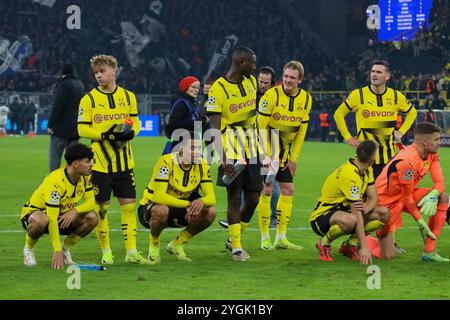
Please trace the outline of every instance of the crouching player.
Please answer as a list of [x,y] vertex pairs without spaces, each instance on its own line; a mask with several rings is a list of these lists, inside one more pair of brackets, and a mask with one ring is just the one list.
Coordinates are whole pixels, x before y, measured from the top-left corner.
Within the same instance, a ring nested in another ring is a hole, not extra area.
[[[333,261],[331,254],[331,243],[336,239],[347,234],[351,236],[340,246],[339,252],[344,255],[354,260],[360,260],[362,264],[371,264],[371,254],[365,237],[366,233],[373,232],[381,228],[389,221],[390,211],[385,207],[378,206],[378,197],[374,182],[373,173],[371,166],[375,161],[378,148],[377,143],[371,140],[365,140],[358,145],[355,158],[350,159],[327,177],[322,188],[321,195],[313,212],[310,217],[312,230],[322,237],[318,241],[316,246],[319,251],[319,258],[323,261]],[[361,247],[358,253],[358,243]]]
[[[184,244],[192,237],[209,227],[216,217],[216,210],[213,206],[216,201],[209,166],[201,157],[201,141],[185,135],[182,143],[177,145],[175,152],[161,156],[154,168],[151,180],[145,190],[138,209],[139,220],[143,226],[150,229],[149,260],[154,263],[160,263],[160,235],[165,227],[186,227],[167,245],[167,251],[176,256],[178,260],[190,262],[184,251]],[[203,197],[198,193],[201,189]]]
[[[24,256],[24,264],[31,267],[37,265],[34,250],[35,244],[42,235],[46,233],[50,235],[54,251],[52,263],[52,268],[59,269],[64,268],[64,263],[73,264],[70,252],[72,247],[95,228],[98,222],[98,216],[95,210],[95,200],[93,188],[91,181],[91,175],[93,164],[93,151],[85,145],[76,143],[69,146],[65,152],[66,165],[52,172],[47,176],[22,209],[21,218],[22,225],[27,230],[25,245],[23,252]],[[60,234],[68,236],[61,247]],[[84,203],[79,206],[78,202],[84,197]]]
[[[379,252],[375,242],[373,246],[371,240],[371,249],[374,254],[386,259],[394,258],[396,253],[391,233],[402,226],[402,211],[411,214],[418,225],[425,245],[422,260],[427,261],[449,262],[449,259],[441,257],[435,250],[437,239],[445,223],[449,202],[449,198],[445,191],[444,179],[437,152],[440,144],[441,128],[433,123],[424,122],[417,125],[414,131],[414,143],[401,151],[387,164],[376,181],[376,185],[381,205],[387,206],[391,211],[391,218],[384,228],[377,232],[379,239]],[[417,188],[427,174],[429,170],[433,183],[433,188]],[[422,216],[429,218],[427,225]]]

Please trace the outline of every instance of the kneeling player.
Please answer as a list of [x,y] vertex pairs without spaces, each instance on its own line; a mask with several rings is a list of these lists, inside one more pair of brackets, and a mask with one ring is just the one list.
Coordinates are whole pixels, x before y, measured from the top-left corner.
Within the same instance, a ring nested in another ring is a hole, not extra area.
[[[24,257],[24,265],[29,266],[36,266],[34,247],[39,238],[45,233],[49,233],[54,250],[52,267],[56,269],[64,268],[64,263],[73,264],[69,249],[93,230],[98,222],[98,216],[95,210],[95,201],[91,178],[93,152],[89,147],[77,143],[68,147],[65,152],[66,165],[50,173],[45,179],[22,209],[21,220],[23,227],[27,230],[25,246],[23,251]],[[61,248],[60,234],[68,235]],[[85,202],[78,206],[78,202],[84,197]]]
[[[377,206],[378,202],[378,197],[374,182],[373,174],[371,166],[375,160],[378,147],[375,141],[365,140],[356,149],[357,158],[352,158],[327,177],[322,188],[321,195],[315,209],[310,217],[311,228],[319,235],[323,237],[318,241],[316,246],[320,254],[319,258],[323,261],[333,261],[331,254],[331,242],[347,233],[351,235],[341,246],[338,252],[354,260],[359,260],[364,264],[371,264],[371,254],[364,234],[381,229],[389,219],[390,213],[386,207]],[[360,252],[358,252],[358,242],[360,246]]]
[[[146,188],[138,210],[139,219],[142,225],[150,230],[149,260],[155,263],[160,263],[160,233],[167,227],[186,227],[167,245],[167,251],[175,255],[180,260],[190,262],[191,260],[185,254],[183,245],[192,237],[209,227],[216,217],[216,210],[213,206],[216,200],[210,174],[210,169],[206,161],[202,160],[200,155],[201,142],[187,136],[182,143],[177,146],[179,151],[161,156],[154,169],[151,180]],[[200,188],[204,195],[202,198],[198,192]]]
[[[445,186],[443,175],[439,160],[438,151],[440,143],[441,128],[433,123],[422,122],[414,130],[414,143],[399,152],[385,167],[376,181],[376,186],[381,204],[389,208],[392,214],[388,224],[381,230],[377,232],[379,239],[380,253],[374,238],[372,249],[373,253],[387,259],[394,258],[396,253],[392,236],[394,231],[402,226],[402,212],[406,212],[412,215],[419,227],[425,246],[422,261],[450,262],[448,258],[441,257],[435,249],[437,240],[445,223],[447,210],[449,205],[449,196],[444,192]],[[429,171],[434,184],[432,188],[418,188],[419,185]],[[429,217],[428,224],[423,220],[422,216]]]

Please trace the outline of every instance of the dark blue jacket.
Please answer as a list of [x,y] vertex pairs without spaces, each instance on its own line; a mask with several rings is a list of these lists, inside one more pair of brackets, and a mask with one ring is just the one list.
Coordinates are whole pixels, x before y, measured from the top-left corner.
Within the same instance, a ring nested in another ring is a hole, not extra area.
[[201,121],[201,117],[197,108],[195,104],[195,99],[187,94],[185,93],[181,93],[172,101],[172,105],[170,113],[169,121],[165,128],[166,136],[170,139],[174,130],[181,128],[186,130],[193,131],[194,129],[194,121]]
[[69,74],[64,76],[57,85],[55,91],[53,106],[48,123],[48,128],[53,129],[54,135],[61,138],[72,139],[78,139],[77,123],[79,103],[84,94],[84,87],[81,81],[76,78],[73,74]]

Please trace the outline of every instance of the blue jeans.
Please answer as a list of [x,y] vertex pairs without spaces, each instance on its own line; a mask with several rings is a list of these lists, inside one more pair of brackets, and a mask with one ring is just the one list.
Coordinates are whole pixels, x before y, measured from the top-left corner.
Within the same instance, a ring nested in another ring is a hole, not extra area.
[[280,196],[280,190],[278,182],[276,180],[273,186],[273,190],[271,200],[271,218],[270,216],[271,221],[276,221],[277,218],[276,213],[276,208],[278,200]]
[[71,144],[78,141],[78,140],[63,138],[52,135],[50,136],[51,142],[50,140],[49,157],[49,172],[51,172],[59,168],[61,164],[61,160],[64,150]]

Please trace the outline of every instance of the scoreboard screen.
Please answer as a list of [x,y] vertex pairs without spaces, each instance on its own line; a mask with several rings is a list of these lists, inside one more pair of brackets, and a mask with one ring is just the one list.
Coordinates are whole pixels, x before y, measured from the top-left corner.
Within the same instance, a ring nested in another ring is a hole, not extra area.
[[417,31],[424,26],[428,26],[429,22],[430,10],[432,6],[432,0],[379,0],[379,4],[380,28],[378,34],[378,40],[383,41],[399,41],[403,38],[404,41],[408,41],[413,39]]

